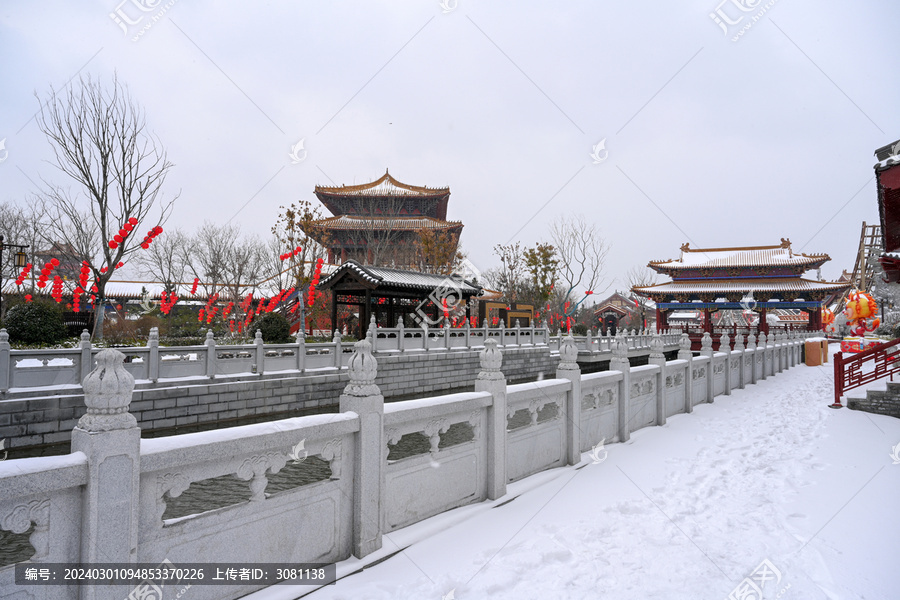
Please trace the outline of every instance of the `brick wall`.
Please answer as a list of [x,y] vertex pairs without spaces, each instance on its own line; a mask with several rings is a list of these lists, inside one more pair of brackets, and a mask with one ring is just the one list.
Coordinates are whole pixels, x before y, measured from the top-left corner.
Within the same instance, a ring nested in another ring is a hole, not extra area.
[[[130,408],[146,438],[320,412],[337,411],[337,399],[349,380],[346,371],[339,373],[333,369],[323,369],[284,378],[270,373],[254,381],[214,381],[207,383],[188,383],[175,387],[165,384],[135,390]],[[46,446],[68,442],[72,430],[86,410],[81,393],[44,397],[0,401],[0,439],[6,439],[13,458],[46,453],[56,454],[67,452],[67,447],[46,448]],[[479,354],[473,351],[379,354],[377,383],[387,401],[472,387],[480,367]],[[512,348],[504,351],[503,372],[511,383],[543,374],[544,379],[554,377],[559,358],[544,348]]]

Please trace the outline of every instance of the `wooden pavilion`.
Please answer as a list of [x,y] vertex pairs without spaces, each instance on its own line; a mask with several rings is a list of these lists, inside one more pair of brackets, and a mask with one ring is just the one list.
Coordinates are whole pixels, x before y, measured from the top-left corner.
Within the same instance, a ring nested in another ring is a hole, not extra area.
[[451,275],[438,275],[383,267],[365,266],[353,260],[348,260],[319,284],[319,289],[332,291],[331,318],[336,328],[338,304],[358,307],[359,321],[353,325],[354,332],[360,340],[364,337],[372,314],[376,319],[376,324],[387,327],[396,326],[399,319],[410,320],[409,325],[420,324],[423,320],[431,326],[441,326],[444,321],[444,299],[451,308],[464,304],[466,319],[471,317],[471,299],[482,294],[482,288],[476,284]]
[[789,239],[782,238],[781,244],[769,246],[693,249],[686,242],[681,248],[681,258],[672,260],[650,261],[649,267],[672,278],[670,282],[655,285],[634,287],[631,291],[654,300],[657,306],[657,330],[668,329],[668,312],[675,310],[701,311],[703,315],[703,331],[713,333],[711,313],[721,310],[753,310],[759,314],[759,329],[768,334],[767,309],[798,309],[808,313],[808,329],[821,330],[821,309],[828,299],[847,290],[852,284],[845,282],[831,282],[806,279],[800,276],[807,270],[819,268],[831,258],[826,254],[793,253]]
[[316,186],[314,193],[319,200],[334,216],[318,220],[311,224],[307,233],[328,250],[328,263],[333,264],[352,259],[364,264],[385,263],[388,256],[394,266],[407,266],[415,263],[416,246],[423,231],[428,231],[448,239],[456,249],[463,226],[460,221],[446,221],[450,191],[449,187],[435,188],[405,184],[394,178],[386,171],[384,175],[372,182],[357,185],[327,186]]

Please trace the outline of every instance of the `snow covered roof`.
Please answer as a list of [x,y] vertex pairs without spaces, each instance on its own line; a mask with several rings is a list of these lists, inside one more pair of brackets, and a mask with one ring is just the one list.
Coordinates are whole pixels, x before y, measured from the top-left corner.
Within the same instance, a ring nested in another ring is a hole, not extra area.
[[381,287],[394,287],[421,290],[434,290],[456,288],[465,296],[477,296],[481,294],[482,288],[453,275],[438,275],[383,267],[367,266],[362,265],[353,260],[348,260],[329,276],[320,282],[320,289],[331,289],[344,275],[351,273],[376,288]]
[[637,292],[643,294],[665,294],[736,293],[762,292],[781,293],[788,292],[792,294],[802,296],[804,292],[814,292],[823,291],[827,292],[838,291],[849,288],[852,284],[837,282],[823,282],[799,278],[756,278],[754,279],[724,280],[705,280],[673,281],[655,285],[632,288]]
[[315,186],[315,193],[322,193],[349,196],[431,196],[449,194],[449,187],[439,188],[431,188],[424,186],[415,186],[403,183],[392,177],[387,170],[384,175],[372,182],[358,185],[324,186]]
[[789,239],[782,238],[780,245],[764,246],[692,249],[687,242],[681,246],[681,257],[677,259],[650,261],[648,266],[658,271],[693,269],[708,269],[736,267],[758,267],[803,266],[810,268],[831,259],[827,254],[811,254],[793,253]]

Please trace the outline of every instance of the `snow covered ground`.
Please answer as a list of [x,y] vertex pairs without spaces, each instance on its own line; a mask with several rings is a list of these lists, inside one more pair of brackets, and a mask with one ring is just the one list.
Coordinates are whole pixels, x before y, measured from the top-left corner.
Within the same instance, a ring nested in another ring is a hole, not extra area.
[[[817,368],[799,366],[695,409],[694,414],[671,417],[666,426],[638,430],[627,444],[609,444],[595,462],[587,452],[580,465],[544,472],[510,486],[505,498],[451,511],[385,536],[383,550],[361,561],[354,559],[338,563],[338,583],[322,588],[276,586],[248,596],[251,600],[334,599],[616,599],[697,599],[758,598],[739,594],[761,584],[764,598],[879,600],[900,598],[900,571],[896,564],[900,518],[895,502],[900,493],[900,464],[890,456],[900,441],[900,420],[846,409],[832,410],[832,363]],[[393,553],[397,554],[360,572],[355,571]]]

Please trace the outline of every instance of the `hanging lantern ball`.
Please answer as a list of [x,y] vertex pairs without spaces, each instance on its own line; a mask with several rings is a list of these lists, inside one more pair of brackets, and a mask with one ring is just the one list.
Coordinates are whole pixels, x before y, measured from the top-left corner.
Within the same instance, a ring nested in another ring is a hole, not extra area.
[[116,249],[118,246],[118,242],[111,240],[108,244],[109,248],[114,249]]
[[124,238],[121,235],[117,234],[116,234],[113,239],[118,243],[122,243]]

